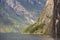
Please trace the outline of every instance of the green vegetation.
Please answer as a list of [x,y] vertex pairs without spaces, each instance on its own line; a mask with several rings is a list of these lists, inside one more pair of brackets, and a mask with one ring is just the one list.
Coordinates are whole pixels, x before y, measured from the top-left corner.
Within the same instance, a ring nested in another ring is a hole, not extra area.
[[40,29],[44,29],[43,28],[45,24],[46,23],[42,23],[38,25],[34,24],[26,28],[23,32],[26,33],[33,33],[38,30]]

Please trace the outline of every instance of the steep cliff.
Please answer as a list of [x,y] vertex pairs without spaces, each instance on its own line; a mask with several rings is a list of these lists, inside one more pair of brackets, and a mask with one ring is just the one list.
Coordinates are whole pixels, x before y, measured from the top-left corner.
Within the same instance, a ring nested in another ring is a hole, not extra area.
[[53,7],[54,5],[53,0],[47,0],[46,4],[41,14],[36,23],[32,25],[26,29],[25,28],[24,32],[29,33],[42,34],[51,35],[52,33],[52,19],[53,11]]
[[[43,28],[43,33],[46,33],[47,35],[52,33],[52,22],[53,10],[54,3],[53,0],[47,0],[47,2],[45,8],[43,10],[41,15],[39,19],[39,22],[43,22],[45,23],[45,26]],[[41,23],[39,23],[39,24],[40,24]]]

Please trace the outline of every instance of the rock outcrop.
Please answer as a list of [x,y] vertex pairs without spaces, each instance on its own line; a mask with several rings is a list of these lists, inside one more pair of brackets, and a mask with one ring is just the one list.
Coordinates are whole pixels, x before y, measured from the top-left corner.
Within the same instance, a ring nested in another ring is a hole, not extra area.
[[47,34],[48,35],[52,34],[52,21],[53,9],[54,4],[53,0],[47,0],[47,2],[45,8],[43,10],[41,15],[39,19],[39,25],[42,21],[43,24],[44,21],[45,25],[43,29],[43,33]]
[[[53,10],[54,4],[53,0],[47,0],[46,4],[40,16],[37,21],[32,27],[30,26],[31,27],[30,30],[26,31],[29,32],[30,31],[31,32],[31,30],[35,30],[31,33],[39,34],[41,33],[47,35],[52,35],[52,20]],[[42,27],[43,30],[41,31],[42,30],[38,28]]]

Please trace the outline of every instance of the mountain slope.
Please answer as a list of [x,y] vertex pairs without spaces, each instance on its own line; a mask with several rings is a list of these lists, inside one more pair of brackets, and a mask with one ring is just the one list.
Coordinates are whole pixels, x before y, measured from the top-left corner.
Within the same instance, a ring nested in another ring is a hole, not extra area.
[[[29,0],[8,0],[6,2],[8,5],[9,6],[14,9],[15,12],[16,12],[17,15],[21,16],[22,18],[25,18],[28,21],[29,24],[34,23],[37,19],[40,14],[41,11],[44,6],[46,1],[43,0],[41,3],[42,6],[39,5],[38,4],[40,4],[38,3],[38,0],[37,1],[36,0],[31,0],[29,1]],[[33,2],[34,4],[38,5],[38,7],[30,3]],[[37,2],[37,3],[34,3],[34,2]],[[41,0],[39,1],[40,2]],[[30,2],[30,1],[32,1]],[[32,22],[30,23],[30,22]]]
[[18,32],[12,27],[14,26],[14,22],[13,21],[9,15],[8,12],[5,11],[3,7],[0,6],[0,32]]
[[[23,28],[22,27],[20,23],[20,22],[24,20],[21,20],[19,16],[16,15],[14,10],[11,10],[12,8],[9,7],[10,9],[10,11],[7,9],[6,9],[4,5],[1,4],[0,9],[0,32],[21,32],[19,31]],[[7,7],[9,6],[6,6]],[[22,25],[23,25],[23,24],[22,23]]]
[[[1,18],[0,18],[0,24],[2,25],[0,26],[2,29],[5,25],[6,27],[9,27],[11,28],[18,31],[21,31],[21,29],[26,27],[32,24],[35,23],[39,15],[40,15],[40,13],[44,6],[46,1],[43,0],[43,1],[39,0],[36,1],[36,0],[0,0],[0,16]],[[33,2],[34,4],[30,3]],[[26,3],[25,5],[24,3]],[[35,5],[35,4],[37,4]],[[8,29],[10,29],[8,28]],[[39,2],[39,3],[38,2]],[[40,4],[41,3],[41,4]],[[4,25],[4,26],[3,25]],[[3,26],[3,27],[2,26]],[[4,29],[3,29],[4,30]]]
[[[46,4],[42,12],[42,13],[39,18],[35,24],[32,25],[34,26],[31,26],[25,29],[24,32],[26,33],[30,33],[41,34],[45,34],[49,35],[50,34],[51,36],[52,32],[52,21],[53,9],[54,3],[53,5],[53,0],[47,0]],[[26,29],[30,28],[29,29],[29,30]],[[42,27],[42,28],[41,29],[41,27]]]

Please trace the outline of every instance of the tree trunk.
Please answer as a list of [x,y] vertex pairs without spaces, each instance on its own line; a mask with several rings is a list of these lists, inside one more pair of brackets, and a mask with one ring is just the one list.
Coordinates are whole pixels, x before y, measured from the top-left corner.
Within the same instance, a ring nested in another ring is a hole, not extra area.
[[53,38],[56,38],[56,29],[54,28],[56,28],[55,24],[56,24],[57,13],[57,9],[56,4],[57,6],[57,0],[54,0],[54,5],[53,16],[53,23],[52,27],[53,31],[52,29],[53,34]]
[[[60,29],[60,0],[54,0],[54,7],[53,18],[53,23],[52,27],[53,31],[53,37],[55,38],[60,37],[60,31],[59,33]],[[57,19],[58,21],[56,25],[56,23]],[[56,31],[56,29],[57,29],[57,30]]]

